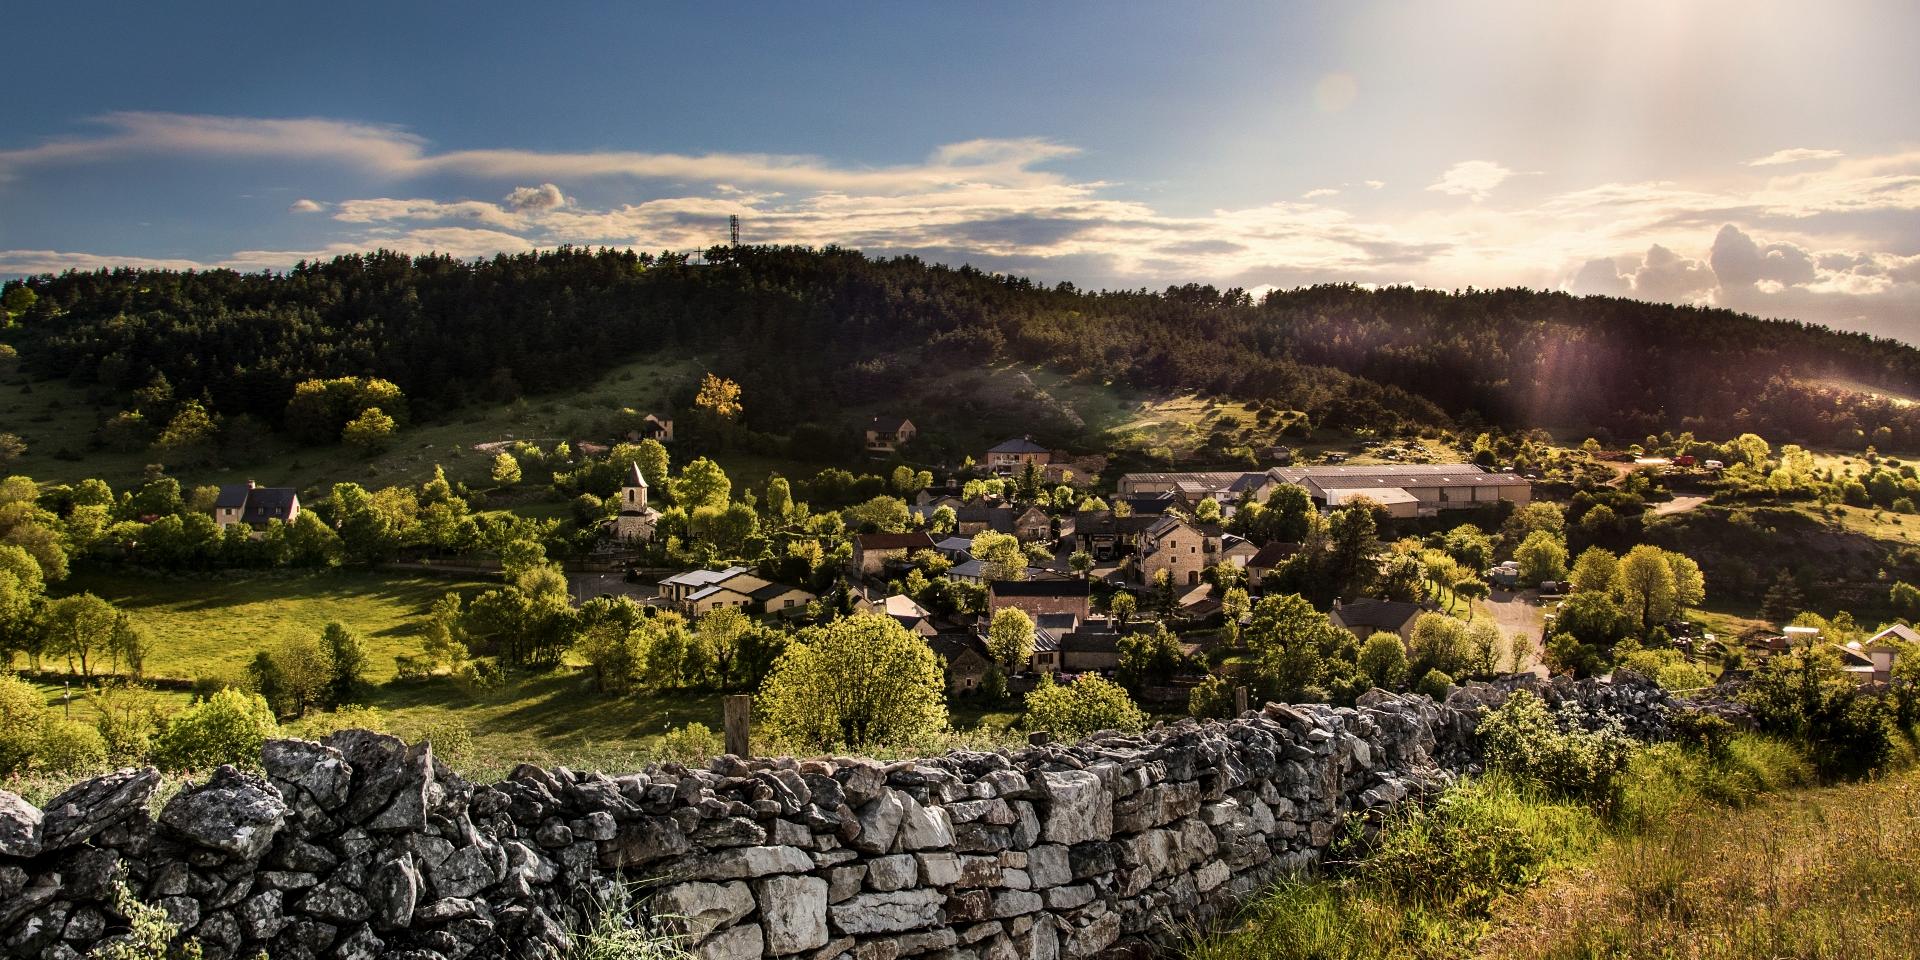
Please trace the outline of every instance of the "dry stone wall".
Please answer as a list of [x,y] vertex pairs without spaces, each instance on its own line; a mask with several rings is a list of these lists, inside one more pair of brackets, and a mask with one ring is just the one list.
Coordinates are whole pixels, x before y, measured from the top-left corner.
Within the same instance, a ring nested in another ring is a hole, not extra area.
[[[552,957],[588,917],[629,889],[640,917],[682,931],[696,954],[710,958],[1070,958],[1100,955],[1206,924],[1281,874],[1313,868],[1353,814],[1371,820],[1471,767],[1478,705],[1503,699],[1516,683],[1458,691],[1448,704],[1374,691],[1355,708],[1273,705],[1234,721],[1167,725],[1144,734],[884,764],[855,759],[717,759],[702,769],[669,764],[622,776],[523,766],[499,784],[471,785],[435,760],[430,746],[357,730],[321,741],[271,740],[262,753],[264,776],[224,767],[148,812],[159,777],[152,769],[120,771],[79,784],[40,809],[0,791],[0,955],[64,960],[81,956],[126,928],[112,901],[116,881],[163,910],[214,959],[236,957],[438,960]],[[1658,696],[1605,697],[1662,709]]]

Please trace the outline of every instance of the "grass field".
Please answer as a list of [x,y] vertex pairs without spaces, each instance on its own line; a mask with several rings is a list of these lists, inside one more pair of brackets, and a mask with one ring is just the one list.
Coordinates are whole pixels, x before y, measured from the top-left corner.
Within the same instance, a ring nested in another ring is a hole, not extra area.
[[417,652],[419,634],[430,604],[449,590],[478,590],[483,582],[438,576],[333,571],[279,575],[244,575],[186,579],[148,575],[82,574],[61,585],[63,592],[93,592],[130,613],[152,636],[146,668],[150,676],[187,678],[240,676],[256,651],[273,648],[289,637],[318,637],[328,622],[337,620],[360,634],[368,648],[372,678],[381,682],[395,675],[395,655]]
[[[472,592],[491,585],[483,580],[395,573],[334,571],[317,573],[186,578],[99,574],[78,576],[61,587],[66,592],[93,591],[130,613],[152,636],[148,676],[240,680],[255,651],[272,648],[288,637],[317,637],[327,622],[338,620],[358,632],[367,644],[373,682],[364,703],[378,713],[362,716],[405,736],[442,735],[458,727],[463,743],[456,763],[480,775],[498,774],[519,761],[617,767],[644,764],[660,735],[693,722],[721,729],[721,694],[706,692],[674,692],[605,697],[591,692],[574,664],[540,674],[513,674],[499,687],[477,690],[444,678],[414,683],[394,682],[394,655],[416,653],[429,604],[449,590]],[[1003,740],[1018,717],[1017,708],[960,701],[953,705],[952,725],[972,736]],[[76,681],[71,709],[75,719],[94,720],[94,712]],[[67,687],[57,682],[37,683],[52,706],[61,706]],[[186,691],[161,693],[167,707],[184,707],[191,701]],[[315,715],[310,722],[325,726],[329,718]]]

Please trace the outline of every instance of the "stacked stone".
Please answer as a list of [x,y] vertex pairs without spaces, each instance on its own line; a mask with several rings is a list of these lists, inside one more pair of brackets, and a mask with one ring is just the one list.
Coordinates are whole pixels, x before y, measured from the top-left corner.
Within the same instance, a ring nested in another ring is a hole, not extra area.
[[1517,691],[1526,691],[1541,699],[1551,710],[1579,717],[1588,727],[1610,720],[1618,721],[1629,735],[1646,742],[1661,742],[1671,738],[1667,718],[1675,710],[1686,706],[1648,677],[1633,671],[1622,670],[1608,677],[1577,680],[1563,675],[1547,679],[1529,673],[1509,676],[1486,682],[1476,681],[1453,690],[1446,700],[1446,706],[1465,713],[1474,713],[1481,707],[1498,708]]
[[1469,757],[1476,712],[1376,690],[1354,708],[1272,705],[1234,721],[1182,722],[1138,735],[1100,734],[1084,742],[881,764],[863,759],[718,758],[702,768],[669,763],[619,777],[523,765],[497,785],[470,785],[434,760],[430,747],[364,731],[344,731],[320,743],[272,740],[263,751],[264,778],[227,767],[166,801],[156,822],[145,811],[159,777],[151,770],[123,771],[80,784],[41,810],[0,792],[0,954],[11,957],[77,958],[125,926],[111,904],[114,879],[165,911],[216,960],[267,952],[276,959],[396,957],[415,960],[550,956],[624,888],[642,890],[630,920],[676,934],[703,958],[1041,958],[1097,956],[1125,942],[1157,941],[1211,921],[1282,874],[1311,869],[1350,823],[1374,824],[1393,806],[1447,783],[1451,758]]

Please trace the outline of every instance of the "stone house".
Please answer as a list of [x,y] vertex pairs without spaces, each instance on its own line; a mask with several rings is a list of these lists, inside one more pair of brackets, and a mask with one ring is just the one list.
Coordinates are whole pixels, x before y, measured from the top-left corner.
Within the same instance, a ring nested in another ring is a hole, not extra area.
[[1209,567],[1222,561],[1222,531],[1218,523],[1191,523],[1174,515],[1165,515],[1160,518],[1140,536],[1140,560],[1135,569],[1142,583],[1152,584],[1162,570],[1169,571],[1175,585],[1192,586],[1200,583],[1202,573]]
[[917,434],[917,429],[907,418],[887,416],[874,416],[865,427],[865,448],[869,453],[888,454],[895,453],[898,447],[912,441]]
[[986,454],[984,465],[991,472],[1008,475],[1020,472],[1029,464],[1045,467],[1053,461],[1053,455],[1049,449],[1032,441],[1029,437],[1008,440],[989,449]]
[[717,609],[732,608],[755,614],[761,613],[790,616],[803,612],[817,596],[803,589],[769,581],[754,574],[744,567],[737,566],[718,571],[691,571],[663,580],[659,586],[662,604],[695,618]]
[[1410,641],[1414,624],[1421,614],[1430,610],[1421,604],[1366,598],[1347,603],[1336,600],[1328,616],[1333,625],[1348,630],[1363,642],[1377,632],[1386,632],[1398,635],[1404,641]]
[[1072,614],[1083,621],[1090,615],[1091,586],[1089,581],[1080,579],[1030,580],[991,580],[987,586],[987,619],[1003,608],[1018,608],[1036,618],[1050,614]]
[[1111,511],[1084,511],[1062,519],[1060,534],[1062,551],[1068,553],[1084,550],[1100,561],[1111,561],[1123,555],[1137,552],[1140,535],[1157,521],[1159,517],[1148,515],[1117,516]]
[[638,426],[626,434],[626,439],[632,442],[649,439],[664,443],[673,442],[673,420],[650,413],[643,417]]
[[1119,662],[1118,644],[1121,634],[1112,629],[1111,622],[1106,620],[1083,621],[1073,629],[1049,633],[1044,644],[1037,640],[1036,648],[1030,663],[1036,672],[1058,673],[1109,672],[1117,669]]
[[1031,506],[1014,517],[1014,533],[1022,542],[1036,542],[1052,539],[1052,518],[1038,506]]
[[1245,564],[1248,577],[1249,590],[1261,590],[1270,576],[1300,551],[1301,545],[1293,542],[1273,541],[1262,546]]
[[928,645],[944,661],[948,692],[953,695],[972,693],[978,690],[991,666],[991,662],[984,648],[975,636],[963,632],[941,632],[927,638]]
[[1015,532],[1018,513],[1011,505],[988,503],[984,501],[973,501],[964,504],[956,510],[957,527],[955,532],[960,536],[969,538],[985,530],[1011,534]]
[[926,533],[858,534],[853,539],[852,567],[854,572],[863,576],[879,576],[888,562],[904,562],[915,552],[922,549],[931,550],[935,542]]
[[214,505],[213,514],[216,523],[222,530],[235,525],[244,524],[256,531],[262,531],[271,521],[278,520],[284,524],[292,522],[298,515],[301,509],[296,489],[290,488],[273,488],[257,486],[252,480],[242,485],[221,486]]

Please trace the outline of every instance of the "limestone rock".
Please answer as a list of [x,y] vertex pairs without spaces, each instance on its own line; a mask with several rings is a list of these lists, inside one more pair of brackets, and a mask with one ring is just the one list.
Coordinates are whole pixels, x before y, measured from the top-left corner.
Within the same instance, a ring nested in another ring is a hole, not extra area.
[[718,880],[755,878],[775,874],[811,872],[814,862],[805,852],[793,847],[756,846],[733,848],[714,852],[690,862],[680,868],[680,874],[688,879]]
[[800,876],[775,876],[756,882],[766,953],[784,955],[825,946],[829,938],[827,922],[828,882],[814,877]]
[[59,850],[83,842],[131,817],[144,816],[149,801],[160,780],[160,774],[155,768],[122,769],[81,782],[57,795],[42,808],[41,847],[43,852]]
[[164,806],[160,818],[161,822],[191,842],[223,853],[234,860],[256,862],[265,852],[284,823],[289,810],[279,791],[264,779],[223,764],[202,788],[180,791]]
[[937,891],[919,889],[904,891],[862,894],[829,908],[829,914],[834,926],[844,933],[856,935],[898,933],[932,926],[939,922],[947,897]]
[[1042,837],[1046,842],[1072,844],[1085,841],[1106,840],[1111,836],[1113,827],[1113,806],[1109,795],[1096,774],[1084,770],[1044,771],[1038,774],[1036,788],[1042,792],[1048,802],[1042,825]]
[[869,853],[884,853],[892,848],[901,828],[906,809],[898,792],[882,788],[882,792],[859,809],[857,815],[858,833],[849,841],[856,849]]
[[648,905],[649,912],[683,930],[696,942],[704,939],[714,930],[731,925],[756,909],[753,893],[745,882],[736,881],[725,883],[690,882],[669,887],[654,895]]
[[36,856],[41,852],[43,815],[40,810],[16,794],[0,789],[0,856],[27,858]]
[[764,938],[759,925],[743,925],[726,930],[699,946],[694,952],[702,960],[757,960],[764,955]]

